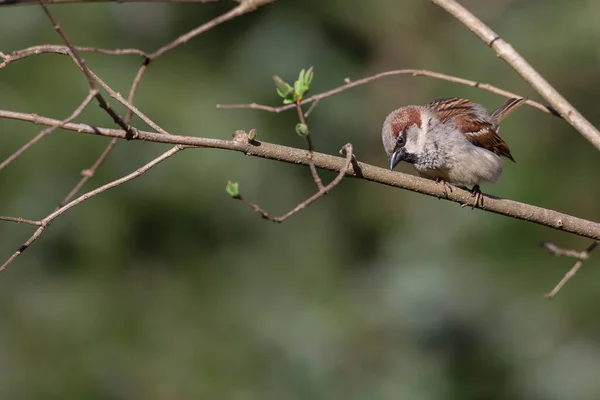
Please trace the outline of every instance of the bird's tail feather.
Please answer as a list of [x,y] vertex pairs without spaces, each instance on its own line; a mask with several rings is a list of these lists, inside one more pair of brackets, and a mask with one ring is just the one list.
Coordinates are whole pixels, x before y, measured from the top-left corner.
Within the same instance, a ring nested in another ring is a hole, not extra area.
[[507,101],[502,105],[492,112],[491,117],[495,124],[497,125],[512,112],[521,105],[525,103],[529,98],[524,97],[522,98],[512,98]]

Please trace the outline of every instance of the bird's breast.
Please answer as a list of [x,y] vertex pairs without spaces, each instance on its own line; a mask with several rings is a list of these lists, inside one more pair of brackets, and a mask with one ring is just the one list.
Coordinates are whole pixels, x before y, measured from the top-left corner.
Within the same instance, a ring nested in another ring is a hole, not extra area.
[[426,162],[418,162],[414,164],[414,168],[421,177],[433,180],[443,180],[449,183],[461,186],[465,186],[478,185],[483,182],[494,182],[500,177],[503,167],[503,162],[501,158],[488,150],[470,145],[459,150],[449,153],[442,160],[438,159],[436,163]]
[[503,167],[503,160],[497,155],[483,148],[472,146],[466,151],[460,153],[448,160],[448,174],[449,182],[461,185],[478,185],[483,182],[494,182],[500,177]]

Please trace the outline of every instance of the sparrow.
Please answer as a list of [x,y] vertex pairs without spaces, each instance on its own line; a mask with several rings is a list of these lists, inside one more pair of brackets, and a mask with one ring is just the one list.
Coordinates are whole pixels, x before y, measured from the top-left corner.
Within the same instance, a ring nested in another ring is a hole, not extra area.
[[472,186],[471,192],[475,198],[473,207],[484,202],[479,185],[483,182],[494,182],[501,176],[504,156],[515,163],[508,146],[498,134],[500,122],[528,99],[526,98],[511,98],[490,114],[479,104],[463,98],[453,97],[433,101],[421,106],[413,105],[402,107],[392,112],[386,117],[382,130],[382,140],[384,149],[389,159],[389,167],[391,171],[402,161],[412,164],[417,172],[422,177],[440,182],[443,186],[447,198],[448,190],[452,191],[450,184],[469,190],[465,186]]

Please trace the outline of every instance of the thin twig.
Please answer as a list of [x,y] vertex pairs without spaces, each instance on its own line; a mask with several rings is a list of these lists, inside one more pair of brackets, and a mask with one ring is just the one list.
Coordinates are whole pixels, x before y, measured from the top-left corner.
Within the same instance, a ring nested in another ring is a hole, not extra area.
[[[39,45],[15,51],[10,54],[0,54],[0,56],[3,60],[0,64],[0,70],[15,61],[28,57],[46,53],[60,54],[70,56],[69,47],[64,45]],[[146,58],[149,56],[144,52],[138,49],[109,49],[90,47],[78,46],[74,46],[75,49],[80,52],[90,52],[108,55],[120,56],[121,55],[137,55]]]
[[[164,134],[169,134],[161,128],[137,109],[133,105],[133,99],[143,76],[151,60],[165,53],[165,50],[161,53],[156,52],[151,55],[145,53],[139,54],[145,57],[145,61],[138,70],[131,87],[127,102],[123,102],[121,96],[115,92],[95,74],[90,71],[92,75],[104,89],[108,91],[111,96],[122,102],[128,108],[125,120],[129,125],[134,113],[156,130]],[[113,138],[109,144],[90,168],[82,171],[82,177],[80,180],[64,199],[60,202],[58,207],[62,206],[72,198],[83,186],[86,182],[94,176],[97,170],[103,163],[116,145],[118,140],[117,138]],[[219,22],[213,19],[199,28],[195,30],[196,35],[201,33],[216,26]],[[222,19],[221,23],[228,19]],[[110,54],[107,50],[104,54]],[[184,42],[180,41],[178,45]],[[177,46],[172,46],[171,49]],[[124,52],[119,54],[126,54]]]
[[541,245],[548,250],[552,254],[556,256],[566,256],[575,258],[578,260],[553,289],[553,290],[545,295],[546,298],[553,298],[569,280],[573,277],[583,264],[583,262],[589,258],[589,254],[597,247],[599,243],[598,241],[593,241],[584,251],[580,252],[569,249],[563,249],[550,242],[545,242]]
[[90,74],[96,82],[98,82],[100,85],[110,96],[118,101],[125,106],[128,110],[132,112],[136,115],[149,126],[159,133],[164,134],[168,134],[168,132],[162,128],[152,120],[140,110],[132,104],[123,98],[121,94],[115,91],[105,82],[100,78],[94,72],[90,70]]
[[149,60],[153,60],[181,45],[204,32],[211,29],[220,24],[252,11],[265,4],[275,1],[276,0],[241,0],[239,5],[229,11],[194,29],[180,36],[171,42],[161,47],[147,57]]
[[73,198],[85,184],[86,182],[94,176],[98,168],[100,167],[117,144],[118,140],[117,138],[113,138],[106,147],[90,168],[81,171],[81,178],[78,182],[65,197],[59,204],[55,210],[60,208],[63,206]]
[[326,186],[319,188],[318,192],[313,195],[286,213],[281,216],[277,217],[270,216],[269,214],[257,205],[245,199],[240,195],[234,197],[234,199],[238,199],[251,208],[256,212],[260,214],[263,219],[266,219],[276,223],[281,223],[299,211],[305,208],[312,203],[329,192],[333,188],[341,182],[341,181],[346,175],[352,163],[353,157],[354,157],[352,145],[348,143],[340,149],[340,154],[345,155],[345,162],[340,169],[337,176]]
[[21,218],[7,217],[0,217],[0,220],[7,220],[15,222],[24,222],[33,225],[38,225],[39,227],[27,241],[0,266],[0,272],[4,270],[11,262],[25,251],[31,244],[37,240],[48,226],[59,216],[68,210],[77,205],[97,195],[127,182],[142,175],[149,170],[161,162],[187,147],[187,146],[177,145],[172,148],[135,171],[119,179],[115,180],[82,195],[50,214],[41,220],[37,221],[27,220]]
[[[55,29],[67,46],[44,45],[32,47],[14,52],[8,55],[0,52],[0,69],[19,59],[43,53],[67,54],[72,58],[87,78],[90,90],[87,98],[75,111],[69,118],[57,124],[52,124],[5,162],[0,165],[0,169],[15,159],[44,136],[56,129],[63,127],[77,117],[94,97],[100,105],[124,131],[126,139],[137,139],[137,130],[129,126],[134,113],[151,127],[160,133],[168,135],[168,132],[161,128],[133,105],[133,99],[146,69],[151,61],[202,33],[216,26],[237,16],[250,12],[263,5],[276,0],[239,0],[240,5],[228,12],[204,24],[182,36],[151,54],[135,49],[119,49],[115,50],[86,47],[77,47],[72,44],[51,13],[44,3],[53,0],[36,0],[42,8]],[[4,217],[0,216],[0,220],[39,226],[32,236],[0,267],[1,271],[38,239],[45,229],[53,220],[72,207],[96,195],[128,181],[142,174],[160,162],[188,146],[179,144],[161,156],[129,175],[85,194],[72,201],[68,202],[94,174],[104,161],[117,143],[119,137],[113,137],[110,143],[93,165],[86,170],[82,171],[82,178],[60,204],[58,208],[44,219],[37,221],[16,217]],[[109,55],[119,55],[134,54],[144,57],[144,62],[137,72],[131,87],[127,101],[89,69],[83,59],[79,56],[78,51],[99,53]],[[114,111],[98,90],[96,83],[103,87],[111,96],[123,104],[128,109],[125,120]],[[0,0],[0,5],[6,4],[4,0]],[[212,0],[198,0],[202,2]]]
[[319,101],[317,100],[313,102],[309,108],[304,114],[304,117],[307,118],[317,106],[319,103]]
[[[308,130],[305,136],[307,141],[308,149],[309,168],[311,172],[313,179],[319,190],[323,189],[323,184],[317,170],[312,161],[312,157],[314,150],[314,148],[310,134]],[[300,123],[307,127],[306,120],[301,106],[299,102],[295,102],[296,106]]]
[[41,221],[32,220],[26,219],[20,217],[16,217],[0,216],[0,220],[13,222],[18,223],[22,223],[36,226],[40,226],[41,225]]
[[[98,168],[102,165],[116,145],[119,139],[115,138],[114,137],[89,169],[81,171],[82,178],[60,203],[59,202],[58,208],[60,208],[76,195],[86,182],[94,176]],[[146,69],[147,65],[145,62],[139,69],[135,77],[128,96],[128,103],[133,104],[134,97],[142,77]],[[133,110],[128,109],[125,119],[126,123],[130,123],[133,116]]]
[[600,151],[600,132],[547,81],[508,43],[479,19],[455,0],[429,0],[442,8],[459,21],[486,43],[502,59],[506,62],[518,73],[570,124],[593,145]]
[[[181,36],[150,54],[142,53],[146,60],[144,65],[146,66],[152,61],[169,51],[183,44],[202,33],[222,23],[254,10],[260,6],[268,3],[274,0],[243,0],[239,5],[228,12],[217,17],[187,33]],[[44,3],[47,0],[38,0],[55,28],[67,46],[71,55],[79,67],[88,79],[91,88],[95,88],[95,81],[108,92],[110,96],[118,101],[141,118],[147,124],[160,133],[166,134],[166,131],[159,126],[138,109],[116,92],[93,72],[89,68],[77,53],[76,47],[72,45],[65,33],[60,27]],[[101,107],[105,109],[122,128],[128,131],[130,139],[135,136],[135,132],[128,127],[124,120],[113,111],[103,98],[99,92],[97,98]]]
[[[133,105],[135,95],[139,86],[139,85],[144,74],[147,69],[148,63],[145,62],[139,69],[133,81],[128,97],[128,102]],[[125,119],[129,123],[133,117],[133,110],[128,109]]]
[[37,135],[16,151],[0,163],[0,170],[1,170],[8,165],[17,159],[26,151],[32,146],[38,142],[44,137],[48,135],[65,124],[74,120],[89,104],[94,98],[96,94],[97,90],[91,90],[83,101],[74,111],[70,116],[63,120],[61,124],[44,129]]
[[[596,240],[600,240],[600,223],[579,218],[548,209],[514,201],[486,195],[484,204],[475,208],[530,222]],[[247,155],[295,164],[308,165],[306,150],[256,141],[251,142],[235,140],[226,140],[192,136],[165,135],[152,132],[139,131],[137,139],[142,141],[185,145],[197,147],[216,148],[241,152]],[[444,199],[461,204],[472,201],[472,192],[456,188],[446,198],[441,185],[426,179],[362,163],[357,163],[360,169],[360,174],[354,166],[347,172],[350,176],[431,196]],[[126,131],[89,126],[85,124],[67,123],[61,128],[83,134],[96,135],[126,139]],[[0,110],[0,117],[20,120],[52,126],[60,124],[61,121],[31,114]],[[314,152],[313,159],[316,168],[338,172],[344,166],[339,157]]]
[[[306,104],[319,101],[355,87],[366,84],[385,77],[401,75],[410,75],[416,77],[423,76],[478,88],[509,98],[519,98],[523,96],[504,90],[492,85],[462,78],[426,70],[416,69],[401,69],[378,73],[355,81],[345,80],[345,84],[331,90],[311,96],[303,100],[300,104]],[[216,108],[229,109],[241,108],[262,110],[277,113],[294,108],[294,104],[276,107],[253,103],[248,104],[217,104]],[[546,113],[559,116],[553,109],[540,103],[527,99],[526,104]]]
[[[4,61],[0,64],[0,68],[22,58],[44,53],[52,53],[68,55],[74,58],[78,66],[86,76],[91,87],[89,97],[93,98],[98,92],[95,86],[94,81],[107,91],[111,97],[122,103],[128,109],[124,122],[129,126],[134,113],[159,133],[169,134],[133,105],[133,98],[145,71],[151,60],[184,43],[191,38],[241,14],[246,13],[267,2],[267,0],[253,5],[246,3],[239,6],[235,9],[202,25],[194,30],[163,47],[151,55],[137,49],[106,49],[91,47],[73,46],[68,38],[44,4],[42,6],[51,22],[67,45],[42,45],[16,51],[8,55],[0,53]],[[138,55],[144,57],[145,61],[139,69],[133,82],[127,101],[94,73],[78,55],[75,51],[88,52],[94,52],[109,55]],[[118,139],[114,137],[91,167],[81,172],[82,178],[60,203],[57,209],[61,207],[74,197],[87,181],[93,177],[98,169],[103,163],[117,143]],[[60,126],[52,126],[42,132],[0,165],[0,169],[14,160],[43,137]],[[76,112],[64,122],[70,122],[82,111]]]
[[90,92],[96,92],[95,96],[101,108],[102,108],[112,117],[113,121],[128,133],[128,137],[135,137],[135,130],[120,117],[112,108],[97,89],[91,72],[83,60],[79,55],[77,50],[72,44],[52,14],[44,3],[45,0],[38,0],[38,2],[54,28],[65,43],[69,50],[71,57],[83,72],[88,81]]

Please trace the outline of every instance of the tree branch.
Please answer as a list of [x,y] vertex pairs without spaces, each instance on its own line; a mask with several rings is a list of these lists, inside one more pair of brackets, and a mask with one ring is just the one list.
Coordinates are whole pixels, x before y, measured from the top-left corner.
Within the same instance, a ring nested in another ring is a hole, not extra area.
[[[504,90],[492,85],[449,75],[421,69],[402,69],[383,72],[354,81],[345,78],[345,84],[331,90],[305,98],[300,104],[314,103],[342,92],[349,89],[386,77],[400,75],[408,75],[416,77],[423,76],[460,84],[477,88],[509,98],[518,98],[525,97],[514,93]],[[228,109],[243,108],[260,110],[278,113],[294,108],[295,104],[281,106],[275,107],[253,103],[248,104],[217,104],[217,108]],[[561,117],[550,107],[532,100],[528,100],[524,103],[546,113]],[[309,109],[308,113],[313,110]]]
[[[85,184],[90,179],[94,176],[98,168],[102,165],[116,145],[118,141],[118,138],[113,138],[104,150],[89,169],[83,170],[81,174],[82,176],[79,182],[75,186],[59,204],[57,209],[63,206],[74,197]],[[143,64],[139,69],[133,82],[128,97],[128,101],[131,105],[144,72],[146,71],[147,64]],[[131,109],[128,109],[125,119],[125,123],[130,123],[134,113]]]
[[[4,60],[0,64],[0,70],[15,61],[32,56],[46,53],[53,54],[58,54],[70,56],[69,47],[64,45],[37,45],[27,48],[14,51],[9,54],[0,53],[0,57]],[[120,56],[121,55],[137,55],[147,59],[148,54],[138,49],[108,49],[91,47],[73,46],[78,52],[90,52],[108,55]]]
[[34,145],[43,138],[62,126],[64,124],[70,122],[79,116],[84,109],[86,108],[96,95],[97,90],[91,90],[81,104],[77,107],[71,115],[64,120],[62,124],[49,127],[49,128],[44,129],[37,135],[8,157],[0,163],[0,170],[17,159],[26,151],[32,146]]
[[[484,204],[476,207],[483,210],[531,222],[562,231],[593,239],[600,240],[600,223],[579,218],[548,209],[510,200],[486,196]],[[309,165],[305,150],[256,141],[250,142],[197,137],[159,134],[151,132],[139,131],[136,140],[210,148],[216,148],[241,152],[247,155],[295,164]],[[354,165],[348,171],[346,175],[439,198],[445,199],[443,187],[436,182],[415,176],[397,172],[362,163],[356,163],[360,170],[359,172]],[[126,132],[121,130],[93,127],[85,124],[67,123],[61,128],[81,133],[126,139]],[[0,110],[0,118],[16,119],[50,126],[59,125],[62,121],[30,114]],[[344,162],[342,158],[315,152],[313,156],[314,165],[318,168],[338,172],[343,168]],[[448,196],[447,200],[461,204],[472,201],[471,192],[456,188]]]
[[162,55],[187,42],[193,38],[208,30],[209,30],[222,23],[252,11],[261,6],[277,0],[242,0],[239,5],[228,12],[219,16],[180,36],[171,42],[163,46],[151,54],[147,58],[151,61]]
[[88,82],[90,93],[95,93],[94,96],[101,108],[105,110],[112,118],[114,122],[127,132],[130,137],[135,136],[135,130],[121,118],[121,116],[115,112],[96,87],[92,73],[87,66],[84,61],[79,55],[77,50],[72,44],[52,14],[44,3],[45,0],[37,0],[53,27],[69,49],[69,54],[78,67],[82,70]]
[[161,162],[187,147],[185,146],[177,145],[135,171],[125,176],[86,193],[65,205],[59,208],[41,220],[37,221],[22,219],[24,218],[4,217],[0,217],[0,220],[10,221],[20,223],[26,223],[32,225],[40,226],[27,241],[0,266],[1,273],[5,268],[28,248],[31,244],[37,240],[48,226],[59,216],[73,207],[97,195],[140,176]]
[[326,186],[321,185],[316,193],[283,215],[278,217],[273,217],[257,205],[247,200],[240,195],[233,196],[233,198],[241,201],[250,207],[254,211],[260,214],[263,219],[266,219],[276,223],[281,223],[299,211],[305,208],[321,197],[328,193],[332,189],[339,184],[346,175],[354,157],[352,144],[348,143],[340,150],[340,154],[346,157],[345,163],[334,180]]
[[[90,86],[90,95],[100,96],[99,101],[102,107],[103,99],[95,88],[94,80],[107,91],[111,97],[122,103],[127,109],[126,117],[122,121],[129,126],[134,113],[149,126],[164,134],[169,134],[133,105],[133,99],[143,76],[150,62],[194,37],[224,22],[254,10],[259,7],[275,0],[243,0],[240,5],[230,11],[203,24],[150,54],[137,49],[106,49],[102,48],[74,46],[56,22],[53,16],[40,0],[34,0],[40,3],[48,17],[63,40],[66,44],[65,46],[51,45],[39,45],[16,51],[8,55],[0,52],[0,57],[4,60],[0,64],[0,69],[17,60],[27,57],[44,53],[53,53],[71,56],[88,79]],[[108,55],[136,55],[144,57],[144,63],[140,66],[132,84],[127,101],[86,66],[84,60],[79,57],[76,51],[87,52],[93,52]],[[118,139],[113,138],[91,167],[81,172],[82,177],[75,186],[59,204],[58,210],[71,199],[95,173],[115,147]],[[0,169],[14,160],[30,147],[58,126],[54,126],[43,131],[0,165]],[[86,100],[66,122],[73,120],[90,102]],[[135,133],[131,130],[129,138],[133,137]]]
[[599,243],[598,241],[594,241],[589,245],[587,249],[581,252],[568,249],[562,249],[552,243],[548,242],[542,243],[542,246],[548,250],[552,254],[556,256],[566,256],[576,258],[578,260],[559,282],[552,291],[545,295],[546,298],[553,298],[561,289],[576,273],[582,266],[584,261],[588,259],[590,253],[597,247]]
[[479,19],[455,0],[429,0],[434,4],[438,5],[454,17],[492,48],[497,55],[506,62],[530,84],[554,109],[595,147],[600,151],[600,132],[586,119],[509,44]]

